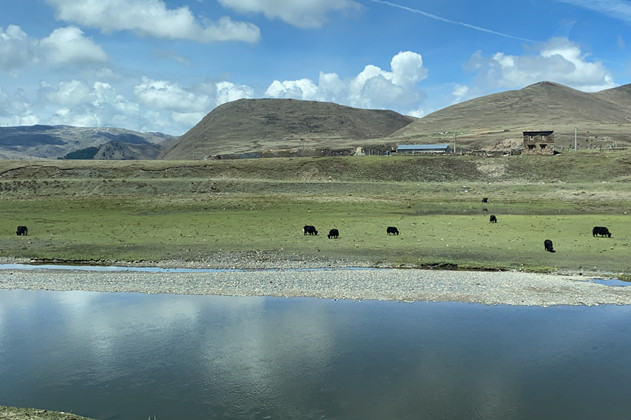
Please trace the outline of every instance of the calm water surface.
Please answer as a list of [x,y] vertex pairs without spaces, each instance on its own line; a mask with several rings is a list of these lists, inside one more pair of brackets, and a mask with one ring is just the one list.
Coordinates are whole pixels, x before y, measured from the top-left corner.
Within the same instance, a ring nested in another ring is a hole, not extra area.
[[451,303],[417,303],[338,301],[324,299],[153,295],[115,293],[24,291],[0,291],[0,405],[28,406],[67,411],[103,419],[193,419],[473,419],[627,419],[631,414],[631,307],[623,306],[537,308]]

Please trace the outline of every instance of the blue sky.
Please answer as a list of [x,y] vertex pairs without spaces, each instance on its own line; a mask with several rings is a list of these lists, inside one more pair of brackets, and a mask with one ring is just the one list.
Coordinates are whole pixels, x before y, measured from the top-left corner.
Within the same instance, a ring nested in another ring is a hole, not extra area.
[[362,108],[391,109],[406,115],[422,116],[455,103],[504,90],[518,89],[543,80],[557,82],[588,93],[631,83],[631,0],[489,0],[481,1],[447,0],[147,0],[0,0],[0,126],[59,124],[82,126],[115,127],[180,135],[190,129],[217,105],[241,98],[287,98],[326,101]]

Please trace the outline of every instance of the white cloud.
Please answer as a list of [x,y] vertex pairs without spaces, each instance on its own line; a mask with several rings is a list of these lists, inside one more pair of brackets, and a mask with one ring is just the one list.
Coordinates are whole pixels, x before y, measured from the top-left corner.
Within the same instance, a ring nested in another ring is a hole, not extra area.
[[48,103],[52,103],[63,106],[71,106],[89,102],[91,93],[91,88],[83,82],[76,80],[60,82],[56,89],[44,82],[40,88],[40,97]]
[[38,92],[39,102],[34,107],[37,113],[41,115],[47,115],[47,124],[61,124],[85,127],[96,126],[113,126],[134,129],[138,129],[146,123],[144,119],[139,105],[128,100],[122,95],[116,92],[110,84],[97,81],[90,85],[85,82],[76,80],[58,82],[55,86],[47,82],[42,82]]
[[391,62],[392,74],[392,82],[396,85],[404,87],[412,87],[419,81],[427,77],[427,70],[423,66],[422,55],[409,51],[401,52],[394,56]]
[[326,73],[320,72],[318,84],[318,91],[319,95],[318,100],[336,102],[342,102],[346,99],[346,95],[348,90],[347,87],[336,73]]
[[505,89],[520,88],[541,81],[553,81],[583,91],[598,91],[616,86],[610,71],[606,69],[602,63],[590,61],[588,55],[582,52],[579,46],[565,38],[554,38],[539,46],[535,54],[529,54],[518,56],[498,52],[486,59],[480,52],[473,55],[470,65],[477,72],[478,83],[488,86]]
[[153,127],[152,131],[163,129],[167,132],[173,133],[173,126],[177,127],[183,132],[196,124],[217,105],[243,98],[252,98],[255,90],[246,85],[240,85],[227,81],[201,83],[189,88],[183,87],[176,83],[163,80],[152,80],[144,77],[141,82],[134,87],[134,93],[139,102],[155,112],[154,118],[158,118],[164,127]]
[[[79,79],[73,79],[54,82],[42,81],[33,96],[37,99],[30,98],[23,90],[17,89],[14,93],[10,94],[0,88],[0,124],[7,126],[24,125],[31,125],[39,123],[68,125],[85,127],[94,126],[111,126],[140,131],[158,131],[175,135],[181,135],[197,123],[216,106],[222,103],[253,96],[254,91],[251,87],[226,81],[200,83],[191,87],[185,87],[175,82],[164,80],[155,80],[145,77],[130,86],[114,86],[104,81],[87,82]],[[123,92],[116,91],[123,88]]]
[[12,95],[9,95],[0,89],[0,125],[7,126],[30,125],[38,124],[39,120],[34,113],[30,104],[23,91],[19,90]]
[[247,13],[262,13],[269,19],[274,19],[278,18],[291,25],[302,28],[319,28],[325,23],[327,14],[331,11],[338,12],[355,12],[361,9],[360,4],[352,0],[240,0],[218,0],[223,6]]
[[459,102],[461,101],[469,95],[470,89],[469,87],[464,85],[456,84],[453,89],[452,94],[455,99],[455,102]]
[[427,69],[423,67],[422,56],[417,53],[407,51],[396,54],[391,61],[392,73],[369,64],[351,83],[349,97],[351,105],[366,108],[383,108],[391,106],[399,106],[410,105],[420,98],[415,84],[427,77]]
[[47,37],[40,41],[41,51],[51,65],[74,64],[79,65],[97,63],[105,63],[108,59],[107,55],[100,46],[90,39],[85,37],[83,32],[79,28],[73,27],[66,27],[56,29]]
[[359,75],[352,80],[350,85],[349,100],[350,104],[355,107],[366,108],[372,108],[387,107],[386,104],[392,104],[397,98],[405,93],[402,87],[392,82],[392,73],[384,71],[378,67],[371,65],[367,65]]
[[69,125],[81,127],[97,127],[102,126],[102,120],[98,114],[87,112],[82,112],[65,107],[63,107],[58,109],[50,119],[50,123],[54,125]]
[[195,113],[185,113],[173,112],[171,115],[171,119],[178,124],[185,127],[193,127],[198,123],[205,117],[206,113],[201,112]]
[[218,105],[240,99],[245,98],[253,98],[254,90],[250,87],[246,85],[237,85],[233,83],[226,81],[216,83],[216,105]]
[[423,108],[419,108],[407,112],[406,115],[408,115],[414,117],[420,118],[424,117],[427,113],[426,112]]
[[319,96],[318,91],[318,86],[311,80],[304,78],[303,79],[291,81],[281,81],[275,80],[268,88],[265,93],[268,96],[279,98],[291,98],[307,100],[314,99],[318,99]]
[[24,33],[19,26],[13,25],[9,25],[5,31],[0,26],[0,70],[8,71],[15,77],[17,71],[35,62],[37,53],[37,42]]
[[140,111],[140,108],[138,104],[129,101],[122,95],[117,93],[115,89],[109,83],[101,82],[95,82],[93,85],[93,89],[90,96],[91,105],[96,108],[102,109],[106,108],[110,108],[116,112],[125,115],[138,115]]
[[585,8],[628,23],[631,23],[631,4],[625,0],[557,0],[561,2]]
[[421,96],[416,84],[427,77],[427,70],[423,65],[422,56],[416,52],[404,51],[394,56],[391,62],[391,72],[374,65],[367,65],[357,76],[346,82],[342,81],[336,73],[320,73],[319,83],[317,85],[309,79],[303,79],[291,81],[275,81],[267,88],[266,95],[272,97],[331,101],[356,107],[365,108],[380,108],[401,109],[416,105]]
[[39,40],[31,38],[16,25],[10,25],[5,32],[0,27],[0,70],[8,71],[10,75],[17,76],[18,71],[35,64],[44,63],[54,66],[69,64],[80,65],[101,64],[108,61],[108,56],[101,47],[89,38],[85,37],[82,31],[75,27],[67,27],[55,29],[49,36]]
[[169,10],[163,0],[83,0],[79,1],[57,0],[48,0],[48,3],[56,8],[56,17],[61,20],[99,29],[107,33],[111,32],[128,30],[144,35],[161,38],[184,40],[191,40],[199,42],[228,41],[234,41],[257,42],[260,37],[260,31],[258,27],[250,23],[233,21],[228,17],[222,17],[216,22],[206,22],[204,27],[187,6]]
[[144,77],[141,82],[134,87],[134,93],[137,99],[148,107],[169,110],[179,112],[199,112],[209,110],[214,105],[208,95],[200,95],[183,88],[179,84],[162,80],[154,80]]

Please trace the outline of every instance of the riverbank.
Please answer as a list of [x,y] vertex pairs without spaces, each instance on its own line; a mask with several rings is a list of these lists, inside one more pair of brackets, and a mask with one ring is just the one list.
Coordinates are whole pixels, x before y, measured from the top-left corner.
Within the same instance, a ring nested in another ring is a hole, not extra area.
[[[58,269],[16,266],[0,270],[0,288],[5,289],[147,293],[242,296],[300,297],[365,300],[386,300],[408,302],[452,301],[496,305],[522,305],[527,306],[631,304],[631,287],[614,287],[596,283],[591,275],[578,274],[542,274],[519,272],[496,272],[371,268],[360,265],[345,265],[352,261],[331,262],[326,266],[317,266],[315,261],[306,262],[260,263],[255,266],[237,263],[233,258],[229,263],[204,266],[181,262],[168,265],[164,263],[154,266],[155,271],[136,271],[131,264],[126,269],[114,270],[103,268],[99,271],[66,268]],[[176,267],[196,270],[164,270]]]
[[91,420],[88,418],[71,413],[59,412],[47,410],[30,408],[23,408],[4,406],[0,406],[0,420],[26,420],[24,419],[32,420]]

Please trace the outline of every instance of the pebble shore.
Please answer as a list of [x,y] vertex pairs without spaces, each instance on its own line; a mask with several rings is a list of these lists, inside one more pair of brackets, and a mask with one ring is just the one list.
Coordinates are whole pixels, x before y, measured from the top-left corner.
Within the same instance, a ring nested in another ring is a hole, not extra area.
[[453,301],[500,305],[550,306],[555,305],[584,305],[588,306],[606,304],[631,305],[631,287],[612,286],[595,283],[589,275],[555,275],[518,272],[494,272],[374,268],[363,267],[350,269],[347,260],[321,268],[315,262],[307,264],[292,262],[265,264],[242,270],[216,264],[222,271],[181,272],[95,271],[38,268],[34,269],[6,268],[0,270],[0,289],[16,289],[65,291],[76,290],[100,292],[123,292],[206,295],[294,297],[308,297],[334,299],[413,301]]

